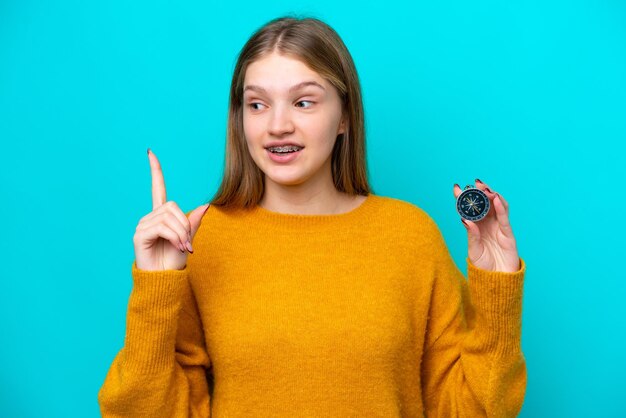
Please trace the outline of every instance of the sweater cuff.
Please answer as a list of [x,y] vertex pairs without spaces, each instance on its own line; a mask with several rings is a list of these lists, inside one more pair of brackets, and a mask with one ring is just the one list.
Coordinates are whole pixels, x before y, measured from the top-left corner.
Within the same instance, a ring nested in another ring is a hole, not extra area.
[[487,348],[494,351],[503,356],[520,351],[523,286],[526,267],[524,260],[520,257],[520,269],[515,272],[503,272],[486,270],[476,267],[467,257],[468,275],[468,283],[471,299],[476,311],[476,326],[485,333]]
[[188,270],[187,266],[181,270],[176,269],[162,270],[143,270],[138,268],[134,259],[131,270],[133,281],[133,289],[139,289],[141,293],[150,292],[154,293],[157,297],[154,302],[166,303],[173,300],[178,300],[171,291],[182,288],[180,285],[184,283],[184,279],[186,279],[188,274]]
[[169,363],[175,360],[175,341],[182,296],[188,273],[187,268],[180,270],[172,270],[152,271],[138,269],[134,260],[132,268],[133,287],[129,298],[126,329],[125,346],[125,359],[129,367],[145,373],[155,373],[169,367]]

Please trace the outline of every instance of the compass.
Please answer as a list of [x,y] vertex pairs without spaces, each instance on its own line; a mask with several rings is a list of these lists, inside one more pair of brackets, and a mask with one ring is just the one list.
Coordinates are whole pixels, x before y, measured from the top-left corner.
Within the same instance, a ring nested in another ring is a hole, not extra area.
[[457,198],[457,202],[456,204],[457,210],[461,217],[467,220],[474,221],[474,222],[482,220],[488,213],[490,208],[490,202],[488,197],[483,191],[468,185]]

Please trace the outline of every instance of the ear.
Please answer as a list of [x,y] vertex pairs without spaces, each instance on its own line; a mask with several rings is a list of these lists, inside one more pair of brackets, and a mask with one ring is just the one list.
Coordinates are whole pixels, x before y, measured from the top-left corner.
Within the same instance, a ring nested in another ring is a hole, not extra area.
[[344,134],[346,129],[346,122],[344,117],[343,116],[340,122],[339,127],[337,134]]

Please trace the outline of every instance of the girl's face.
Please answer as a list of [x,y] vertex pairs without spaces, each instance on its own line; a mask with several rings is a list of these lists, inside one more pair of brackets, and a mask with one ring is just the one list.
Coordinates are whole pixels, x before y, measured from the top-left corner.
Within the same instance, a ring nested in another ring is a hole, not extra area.
[[[344,132],[345,126],[342,120],[342,103],[336,89],[316,72],[307,67],[302,61],[275,52],[251,63],[246,70],[244,81],[243,114],[243,127],[248,148],[252,158],[265,175],[266,187],[271,187],[270,182],[280,185],[299,185],[310,181],[326,183],[332,188],[331,160],[332,152],[337,136]],[[289,144],[297,145],[304,148],[292,154],[273,154],[267,148],[271,146]]]

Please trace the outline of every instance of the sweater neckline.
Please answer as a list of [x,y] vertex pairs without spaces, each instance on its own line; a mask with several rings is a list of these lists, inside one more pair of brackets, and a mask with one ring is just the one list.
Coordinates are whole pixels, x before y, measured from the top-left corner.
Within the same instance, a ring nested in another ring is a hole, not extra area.
[[350,222],[361,218],[371,212],[375,204],[374,200],[377,197],[370,192],[360,205],[347,212],[336,214],[291,214],[272,211],[257,205],[252,210],[252,215],[262,220],[275,224],[305,226],[321,226],[331,224]]

